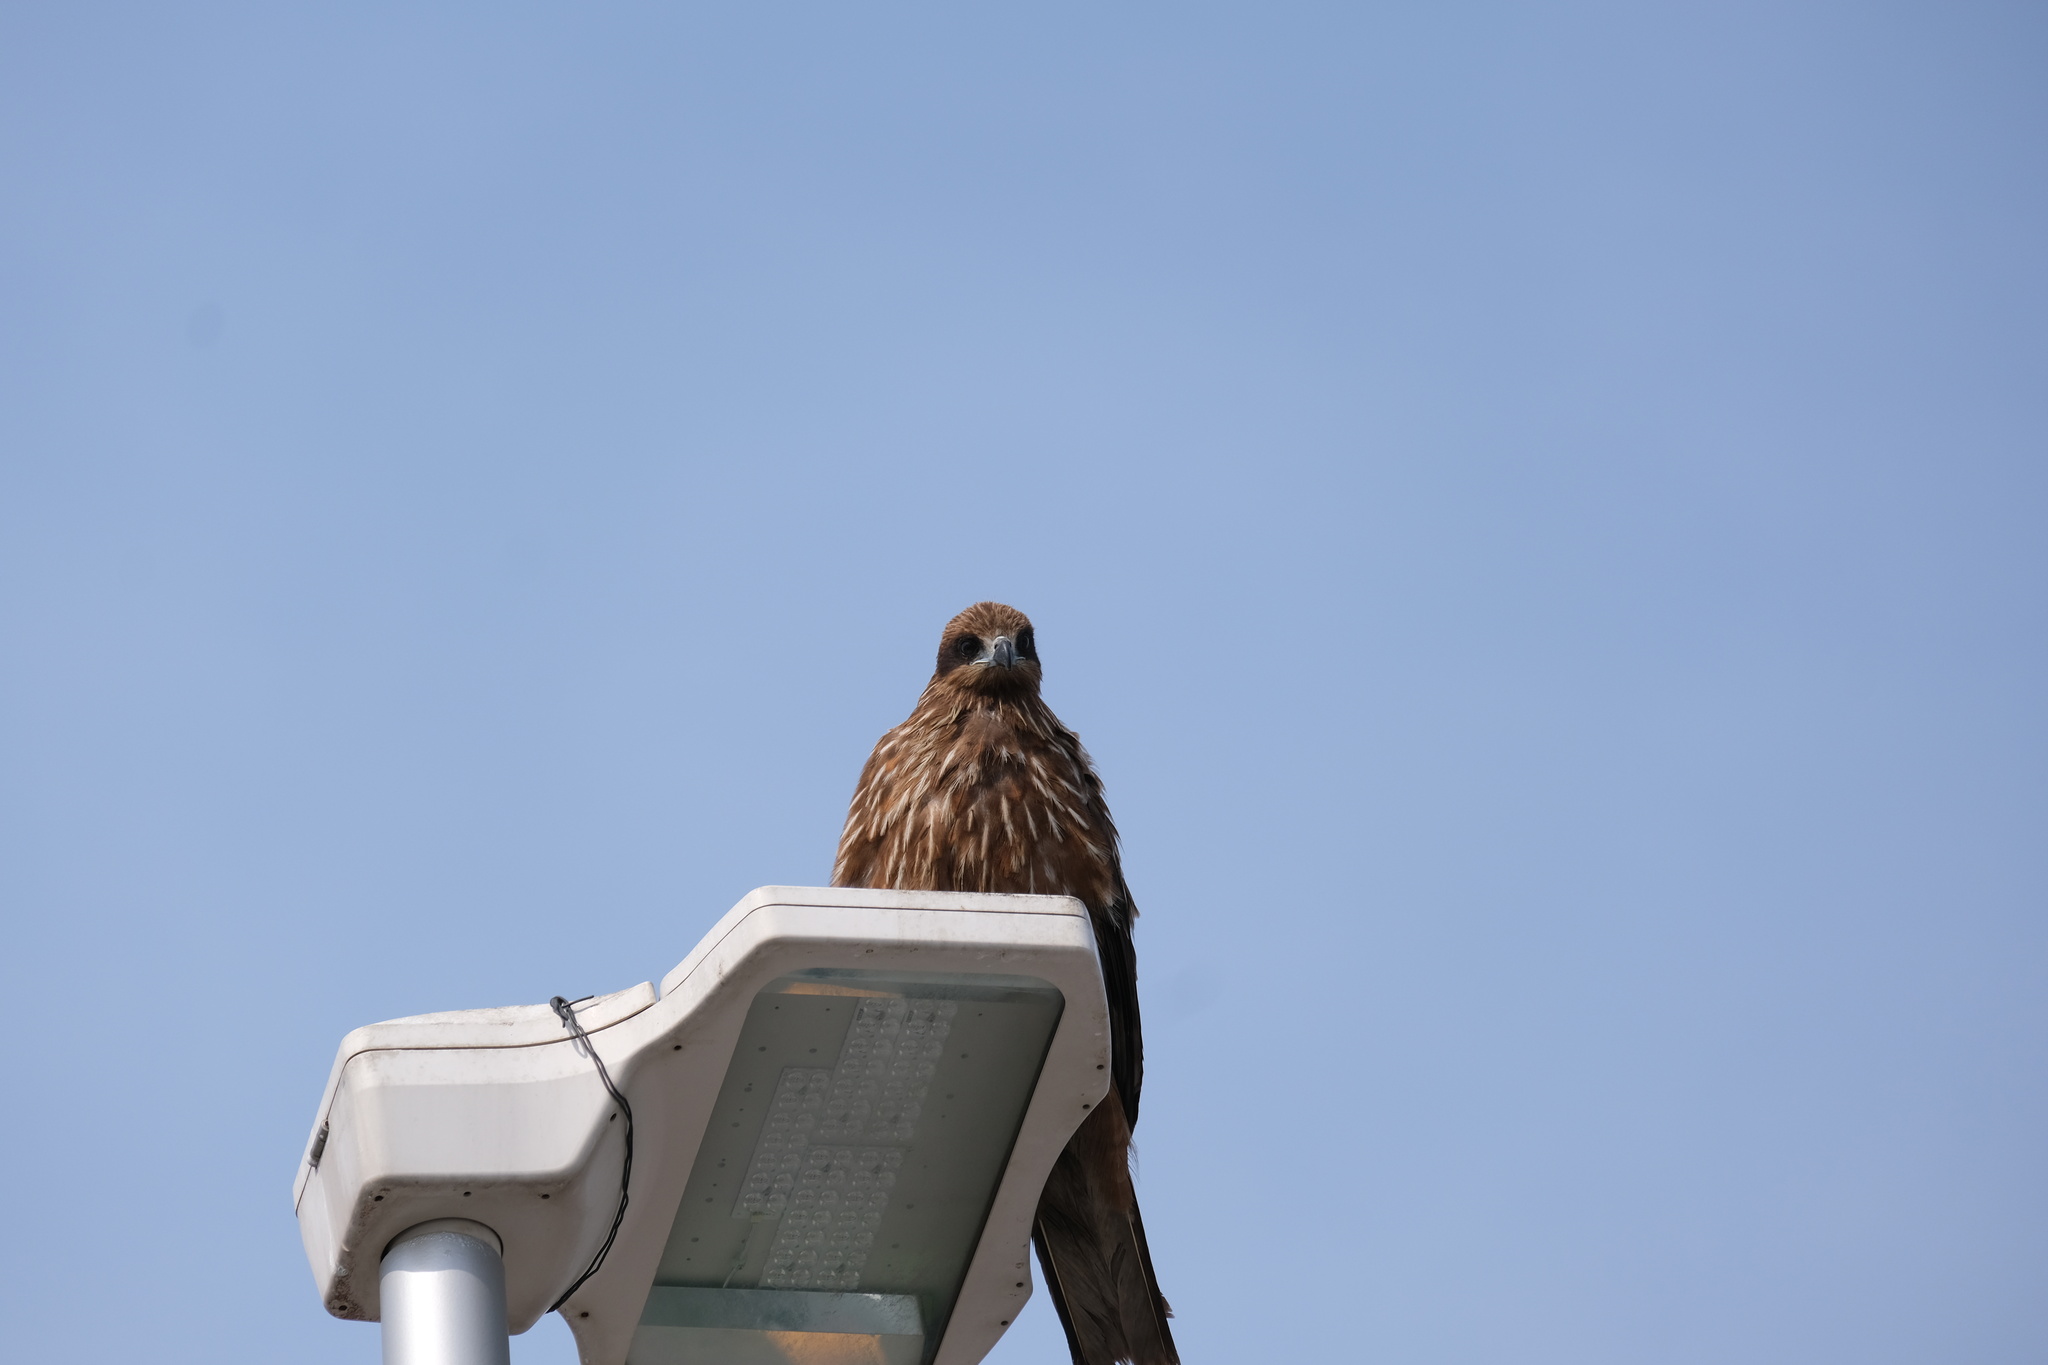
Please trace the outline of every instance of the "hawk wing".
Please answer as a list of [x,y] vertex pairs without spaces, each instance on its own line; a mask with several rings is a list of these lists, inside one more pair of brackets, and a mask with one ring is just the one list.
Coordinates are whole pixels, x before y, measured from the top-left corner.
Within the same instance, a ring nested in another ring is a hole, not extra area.
[[1111,1074],[1128,1123],[1136,1126],[1143,1075],[1143,1046],[1132,923],[1137,913],[1120,873],[1117,878],[1117,899],[1106,908],[1092,913],[1108,1004],[1112,1047]]

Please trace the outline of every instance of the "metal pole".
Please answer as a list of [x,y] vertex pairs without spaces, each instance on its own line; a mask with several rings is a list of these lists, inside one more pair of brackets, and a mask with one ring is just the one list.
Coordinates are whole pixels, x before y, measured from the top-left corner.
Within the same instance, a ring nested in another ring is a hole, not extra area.
[[416,1225],[396,1238],[385,1251],[380,1270],[383,1365],[510,1365],[501,1239],[488,1227],[466,1219],[440,1219]]

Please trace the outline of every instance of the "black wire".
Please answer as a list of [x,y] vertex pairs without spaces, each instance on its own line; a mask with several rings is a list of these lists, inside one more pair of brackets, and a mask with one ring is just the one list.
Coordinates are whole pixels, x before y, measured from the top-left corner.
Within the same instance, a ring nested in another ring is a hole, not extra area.
[[587,1268],[550,1307],[549,1311],[556,1311],[600,1269],[615,1241],[628,1206],[630,1181],[634,1154],[634,1122],[631,1106],[614,1082],[588,1034],[574,1014],[572,1003],[557,995],[548,1003],[589,1054],[605,1088],[625,1118],[624,1153],[618,1206],[608,1234]]

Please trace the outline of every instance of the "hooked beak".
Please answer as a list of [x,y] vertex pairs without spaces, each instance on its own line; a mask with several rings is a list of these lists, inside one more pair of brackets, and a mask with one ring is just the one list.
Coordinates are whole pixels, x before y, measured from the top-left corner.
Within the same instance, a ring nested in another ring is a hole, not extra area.
[[1017,659],[1014,643],[1008,635],[998,635],[990,642],[976,662],[986,663],[1005,668],[1014,666]]

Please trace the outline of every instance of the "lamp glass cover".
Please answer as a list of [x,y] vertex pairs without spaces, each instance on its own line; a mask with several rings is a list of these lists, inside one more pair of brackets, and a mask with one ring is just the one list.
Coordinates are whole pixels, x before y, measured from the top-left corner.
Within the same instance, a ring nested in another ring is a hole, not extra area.
[[843,1339],[850,1358],[918,1361],[934,1351],[964,1278],[1063,1008],[1061,992],[1044,981],[1024,976],[817,969],[772,981],[752,1002],[675,1218],[631,1359],[641,1365],[715,1345],[708,1337],[683,1350],[692,1327],[717,1334],[721,1355],[746,1356],[744,1337],[759,1331],[764,1349],[813,1323],[812,1355],[838,1356],[829,1338]]

